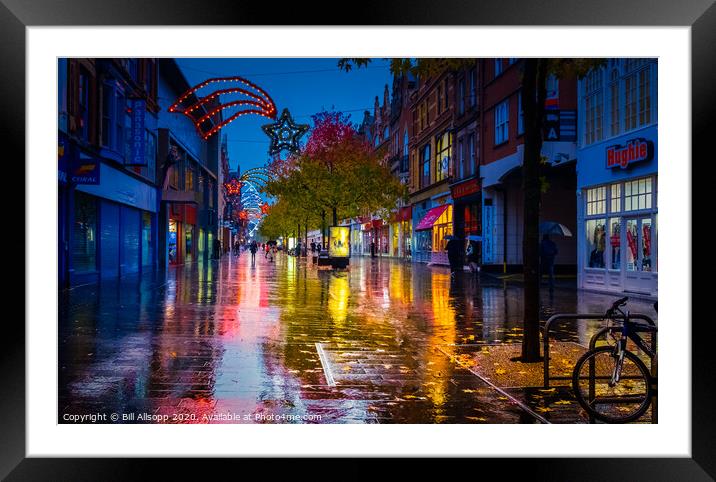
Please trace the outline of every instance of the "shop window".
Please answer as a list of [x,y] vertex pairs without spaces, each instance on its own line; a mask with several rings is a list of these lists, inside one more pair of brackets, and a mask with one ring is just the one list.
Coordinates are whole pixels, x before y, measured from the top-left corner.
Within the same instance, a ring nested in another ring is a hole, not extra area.
[[586,190],[586,215],[591,215],[604,214],[606,211],[606,186],[602,186]]
[[142,212],[142,266],[150,266],[152,263],[152,253],[151,246],[152,240],[151,213],[147,212]]
[[495,145],[503,143],[508,140],[508,133],[509,115],[508,100],[505,100],[496,106],[494,115],[495,117]]
[[625,203],[624,210],[627,211],[643,210],[652,208],[652,178],[643,178],[636,180],[625,182],[624,187]]
[[433,237],[433,241],[432,245],[433,251],[444,251],[447,243],[446,236],[453,234],[452,228],[453,220],[453,206],[448,204],[448,207],[435,222],[432,229]]
[[641,224],[641,237],[640,241],[641,261],[640,263],[641,267],[641,271],[649,272],[652,271],[653,263],[652,257],[653,251],[652,220],[647,218],[648,219],[642,219]]
[[621,270],[621,225],[620,218],[612,218],[609,222],[609,234],[610,262],[609,269],[616,270]]
[[606,221],[603,219],[590,219],[585,222],[586,230],[586,242],[587,266],[590,268],[605,268],[606,227]]
[[617,184],[610,185],[610,212],[616,213],[621,211],[621,184]]
[[626,269],[629,271],[638,271],[638,219],[628,219],[626,222],[626,238],[627,242],[626,259]]
[[97,200],[93,197],[76,191],[74,206],[74,220],[72,238],[72,265],[74,272],[78,274],[82,273],[95,272],[97,268],[97,243],[96,239],[97,233]]

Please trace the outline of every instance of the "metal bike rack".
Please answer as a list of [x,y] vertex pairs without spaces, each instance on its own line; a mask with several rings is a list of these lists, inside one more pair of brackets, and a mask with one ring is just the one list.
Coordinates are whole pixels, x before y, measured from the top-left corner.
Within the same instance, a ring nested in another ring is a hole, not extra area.
[[[543,360],[544,388],[550,388],[550,380],[571,380],[572,376],[560,376],[550,377],[549,370],[550,353],[549,346],[549,337],[553,324],[558,321],[570,321],[574,322],[582,320],[605,320],[604,313],[600,314],[555,314],[548,319],[543,329]],[[657,348],[657,332],[650,332],[650,342],[651,348],[655,355],[650,361],[650,374],[655,382],[657,379],[657,362],[656,358]],[[619,327],[609,327],[605,326],[596,332],[589,341],[589,350],[595,348],[597,340],[604,334]],[[646,321],[651,326],[656,326],[655,322],[648,316],[643,314],[636,313],[628,315],[630,319]],[[652,423],[657,423],[657,395],[652,396]],[[610,318],[617,321],[625,318],[622,316],[617,316]],[[590,423],[595,421],[590,416]],[[593,368],[594,367],[590,367],[590,373]]]

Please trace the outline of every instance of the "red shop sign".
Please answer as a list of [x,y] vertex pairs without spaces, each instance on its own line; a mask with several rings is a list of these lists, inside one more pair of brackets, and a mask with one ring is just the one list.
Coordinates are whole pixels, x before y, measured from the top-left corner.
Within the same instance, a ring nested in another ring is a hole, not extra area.
[[467,196],[479,192],[480,188],[479,182],[477,178],[470,180],[454,186],[451,189],[451,194],[453,199]]
[[654,148],[653,142],[642,138],[638,138],[627,141],[625,145],[614,145],[607,147],[606,154],[606,167],[611,169],[617,167],[624,169],[634,162],[647,161],[652,160]]

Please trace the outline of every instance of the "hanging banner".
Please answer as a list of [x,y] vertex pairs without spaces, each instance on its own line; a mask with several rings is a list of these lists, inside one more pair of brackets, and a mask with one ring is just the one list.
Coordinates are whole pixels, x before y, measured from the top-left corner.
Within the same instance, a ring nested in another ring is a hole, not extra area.
[[130,151],[129,157],[126,161],[125,165],[138,166],[147,166],[145,142],[146,144],[145,118],[146,112],[146,103],[144,99],[130,99],[131,113]]

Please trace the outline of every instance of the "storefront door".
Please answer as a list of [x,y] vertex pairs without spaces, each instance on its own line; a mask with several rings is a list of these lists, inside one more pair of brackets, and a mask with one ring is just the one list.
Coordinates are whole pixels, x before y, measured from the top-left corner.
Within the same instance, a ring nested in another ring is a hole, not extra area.
[[647,294],[656,292],[657,277],[656,272],[656,241],[655,236],[656,232],[655,219],[651,216],[644,217],[627,217],[624,221],[625,236],[624,257],[624,271],[625,275],[624,284],[625,291],[630,291]]

